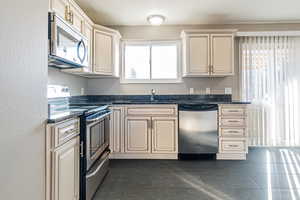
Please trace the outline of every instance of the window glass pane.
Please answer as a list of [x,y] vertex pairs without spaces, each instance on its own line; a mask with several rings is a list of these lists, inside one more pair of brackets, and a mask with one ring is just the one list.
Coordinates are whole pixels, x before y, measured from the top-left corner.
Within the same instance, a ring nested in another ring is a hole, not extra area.
[[150,79],[150,62],[149,64],[150,56],[150,47],[146,45],[127,45],[125,48],[125,79]]
[[152,79],[176,79],[177,77],[177,46],[174,44],[170,45],[156,45],[152,46]]

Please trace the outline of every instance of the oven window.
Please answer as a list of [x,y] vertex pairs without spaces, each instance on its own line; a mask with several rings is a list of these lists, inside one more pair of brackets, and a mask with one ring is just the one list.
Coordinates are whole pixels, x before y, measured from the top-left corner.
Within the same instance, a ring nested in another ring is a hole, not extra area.
[[90,155],[93,156],[105,143],[105,125],[104,121],[100,121],[100,122],[91,127],[90,128]]

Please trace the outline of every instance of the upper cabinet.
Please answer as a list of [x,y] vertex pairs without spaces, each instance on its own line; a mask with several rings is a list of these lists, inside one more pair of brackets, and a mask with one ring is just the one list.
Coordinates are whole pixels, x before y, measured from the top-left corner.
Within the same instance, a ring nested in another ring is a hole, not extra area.
[[49,3],[49,7],[50,11],[54,11],[55,12],[61,17],[67,21],[68,21],[69,17],[68,13],[69,7],[69,0],[50,0]]
[[119,45],[121,36],[120,36],[119,32],[102,26],[96,25],[94,27],[94,71],[95,73],[100,75],[118,77],[119,75]]
[[229,76],[234,74],[234,32],[237,30],[188,30],[182,32],[183,52],[183,76],[188,77],[218,76]]
[[89,78],[107,76],[115,77],[119,77],[119,48],[121,35],[118,31],[98,25],[95,25],[90,19],[76,3],[72,0],[49,0],[49,7],[50,11],[56,12],[60,16],[67,22],[75,29],[86,37],[88,41],[88,54],[89,66],[81,68],[71,69],[65,69],[61,71],[65,72],[75,74]]

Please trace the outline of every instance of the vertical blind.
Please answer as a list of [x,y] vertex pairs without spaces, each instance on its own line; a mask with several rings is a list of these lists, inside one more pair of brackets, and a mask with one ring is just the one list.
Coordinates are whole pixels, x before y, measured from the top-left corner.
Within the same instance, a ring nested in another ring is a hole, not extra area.
[[254,146],[300,146],[300,113],[300,96],[300,67],[299,63],[300,51],[300,38],[296,37],[273,36],[269,37],[241,37],[239,41],[241,84],[241,89],[242,99],[253,103],[249,106],[248,118],[249,120],[249,145]]

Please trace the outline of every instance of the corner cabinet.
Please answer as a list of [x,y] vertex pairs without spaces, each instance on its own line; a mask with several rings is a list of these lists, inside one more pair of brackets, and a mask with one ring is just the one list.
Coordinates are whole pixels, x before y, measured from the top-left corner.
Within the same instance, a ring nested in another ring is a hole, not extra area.
[[177,159],[178,147],[178,128],[177,105],[126,105],[122,106],[113,106],[112,134],[111,138],[110,147],[112,150],[111,158],[118,159]]
[[183,48],[183,77],[192,77],[227,76],[234,75],[234,34],[236,30],[186,30],[181,33]]
[[80,164],[80,147],[79,130],[80,132],[79,123],[79,119],[71,119],[59,123],[47,125],[46,146],[46,200],[79,200],[79,184],[80,176],[79,178]]
[[119,77],[119,59],[120,61],[119,52],[119,48],[120,40],[121,36],[118,31],[101,26],[95,24],[94,29],[94,43],[93,47],[94,53],[94,64],[93,62],[94,68],[94,73],[100,75],[106,76]]

